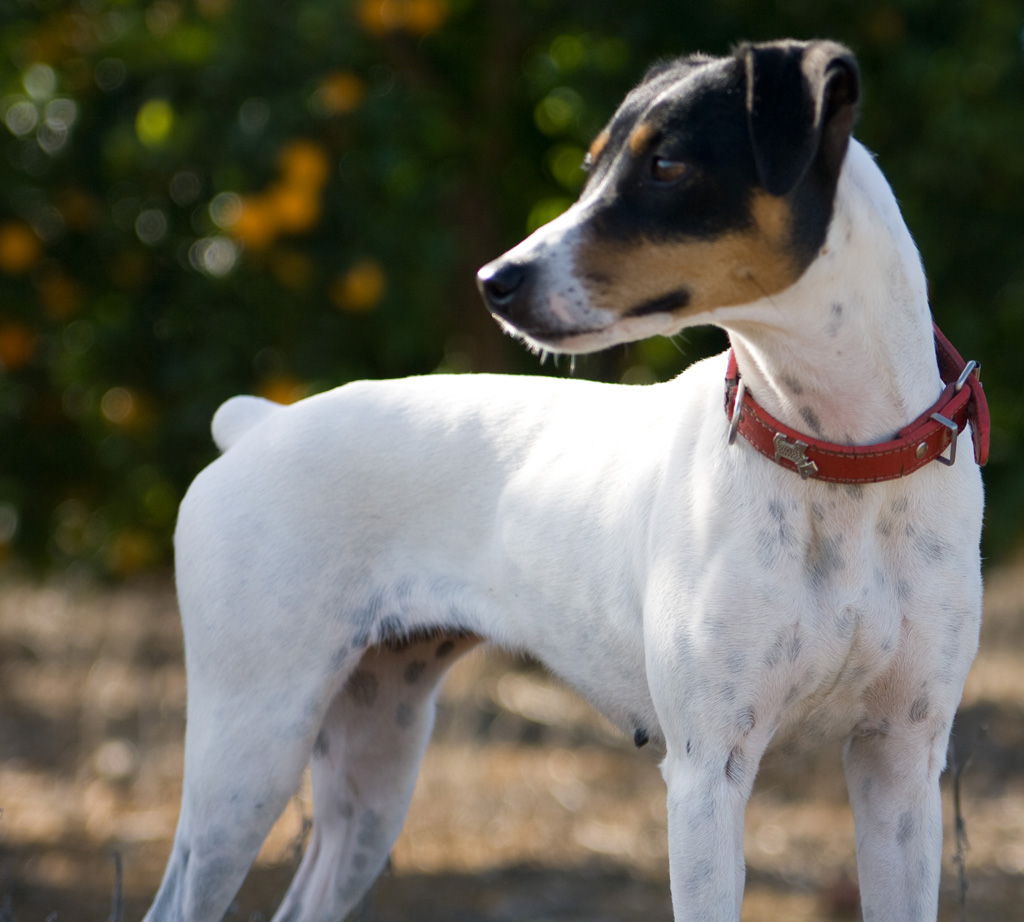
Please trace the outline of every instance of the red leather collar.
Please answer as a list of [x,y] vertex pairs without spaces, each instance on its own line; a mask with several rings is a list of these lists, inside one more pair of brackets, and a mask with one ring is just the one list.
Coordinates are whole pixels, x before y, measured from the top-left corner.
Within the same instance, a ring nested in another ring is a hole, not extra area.
[[989,411],[980,379],[980,369],[976,362],[965,362],[938,327],[933,325],[939,370],[945,387],[936,403],[903,429],[891,441],[865,446],[850,446],[822,441],[785,426],[758,405],[741,380],[733,350],[729,352],[725,399],[725,412],[730,421],[730,444],[738,433],[762,454],[802,477],[835,483],[860,484],[898,479],[911,473],[934,460],[951,466],[956,459],[956,436],[970,424],[976,464],[983,467],[988,457],[990,430]]

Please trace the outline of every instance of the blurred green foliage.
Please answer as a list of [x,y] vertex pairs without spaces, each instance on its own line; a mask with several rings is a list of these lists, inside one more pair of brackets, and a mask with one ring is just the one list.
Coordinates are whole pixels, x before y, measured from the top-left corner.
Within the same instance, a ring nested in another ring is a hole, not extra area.
[[[191,478],[214,454],[207,427],[214,408],[232,393],[255,392],[285,401],[356,378],[447,370],[562,371],[544,367],[500,333],[477,301],[474,269],[566,207],[580,188],[582,151],[651,59],[700,49],[720,53],[740,39],[829,36],[851,44],[862,62],[866,101],[858,134],[880,157],[923,252],[939,322],[966,355],[982,360],[994,418],[994,448],[989,471],[989,548],[1005,548],[1020,532],[1024,474],[1015,461],[1024,446],[1024,427],[1014,368],[1024,331],[1024,13],[1018,0],[811,0],[623,3],[601,0],[0,0],[0,469],[0,553],[48,566],[80,565],[119,575],[166,563],[177,503]],[[658,339],[580,361],[576,374],[638,382],[667,377],[724,341],[712,331],[691,333],[681,345]]]

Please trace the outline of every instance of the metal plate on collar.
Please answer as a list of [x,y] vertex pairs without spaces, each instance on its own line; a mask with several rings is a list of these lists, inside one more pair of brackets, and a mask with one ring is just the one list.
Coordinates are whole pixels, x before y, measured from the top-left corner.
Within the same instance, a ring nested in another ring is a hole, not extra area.
[[796,466],[797,471],[804,480],[817,473],[818,469],[817,464],[806,456],[808,444],[799,440],[789,440],[781,433],[776,432],[773,441],[776,462],[787,460]]

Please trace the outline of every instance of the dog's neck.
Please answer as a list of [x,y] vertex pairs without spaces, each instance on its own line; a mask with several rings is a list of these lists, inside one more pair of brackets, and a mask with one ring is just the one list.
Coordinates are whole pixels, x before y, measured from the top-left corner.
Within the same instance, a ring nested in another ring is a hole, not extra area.
[[781,296],[763,299],[755,304],[721,310],[717,320],[729,333],[741,374],[754,398],[770,413],[788,426],[816,437],[845,444],[868,444],[888,439],[935,401],[942,389],[936,361],[924,273],[917,252],[891,190],[868,151],[852,140],[836,193],[834,214],[824,248],[799,281]]

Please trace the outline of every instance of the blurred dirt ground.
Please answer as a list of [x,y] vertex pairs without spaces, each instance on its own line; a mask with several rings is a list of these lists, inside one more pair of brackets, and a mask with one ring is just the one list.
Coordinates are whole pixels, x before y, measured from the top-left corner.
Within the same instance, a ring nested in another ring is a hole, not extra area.
[[[493,653],[473,653],[456,666],[445,688],[435,735],[392,866],[359,914],[360,921],[530,922],[670,922],[663,786],[656,763],[538,669]],[[156,580],[113,590],[69,582],[34,585],[0,573],[0,922],[98,921],[109,917],[114,851],[123,855],[127,920],[140,919],[159,882],[177,819],[186,689],[176,606],[167,581]],[[1024,905],[1024,561],[988,574],[982,650],[969,681],[956,729],[961,755],[974,754],[962,780],[963,812],[969,834],[967,916],[973,922],[1019,919]],[[764,769],[749,808],[746,838],[748,881],[743,922],[823,922],[857,917],[853,831],[837,749],[807,761]],[[306,783],[280,819],[228,918],[244,922],[270,918],[295,865],[311,806]],[[941,920],[961,920],[953,856],[951,784],[945,779],[946,838]]]

